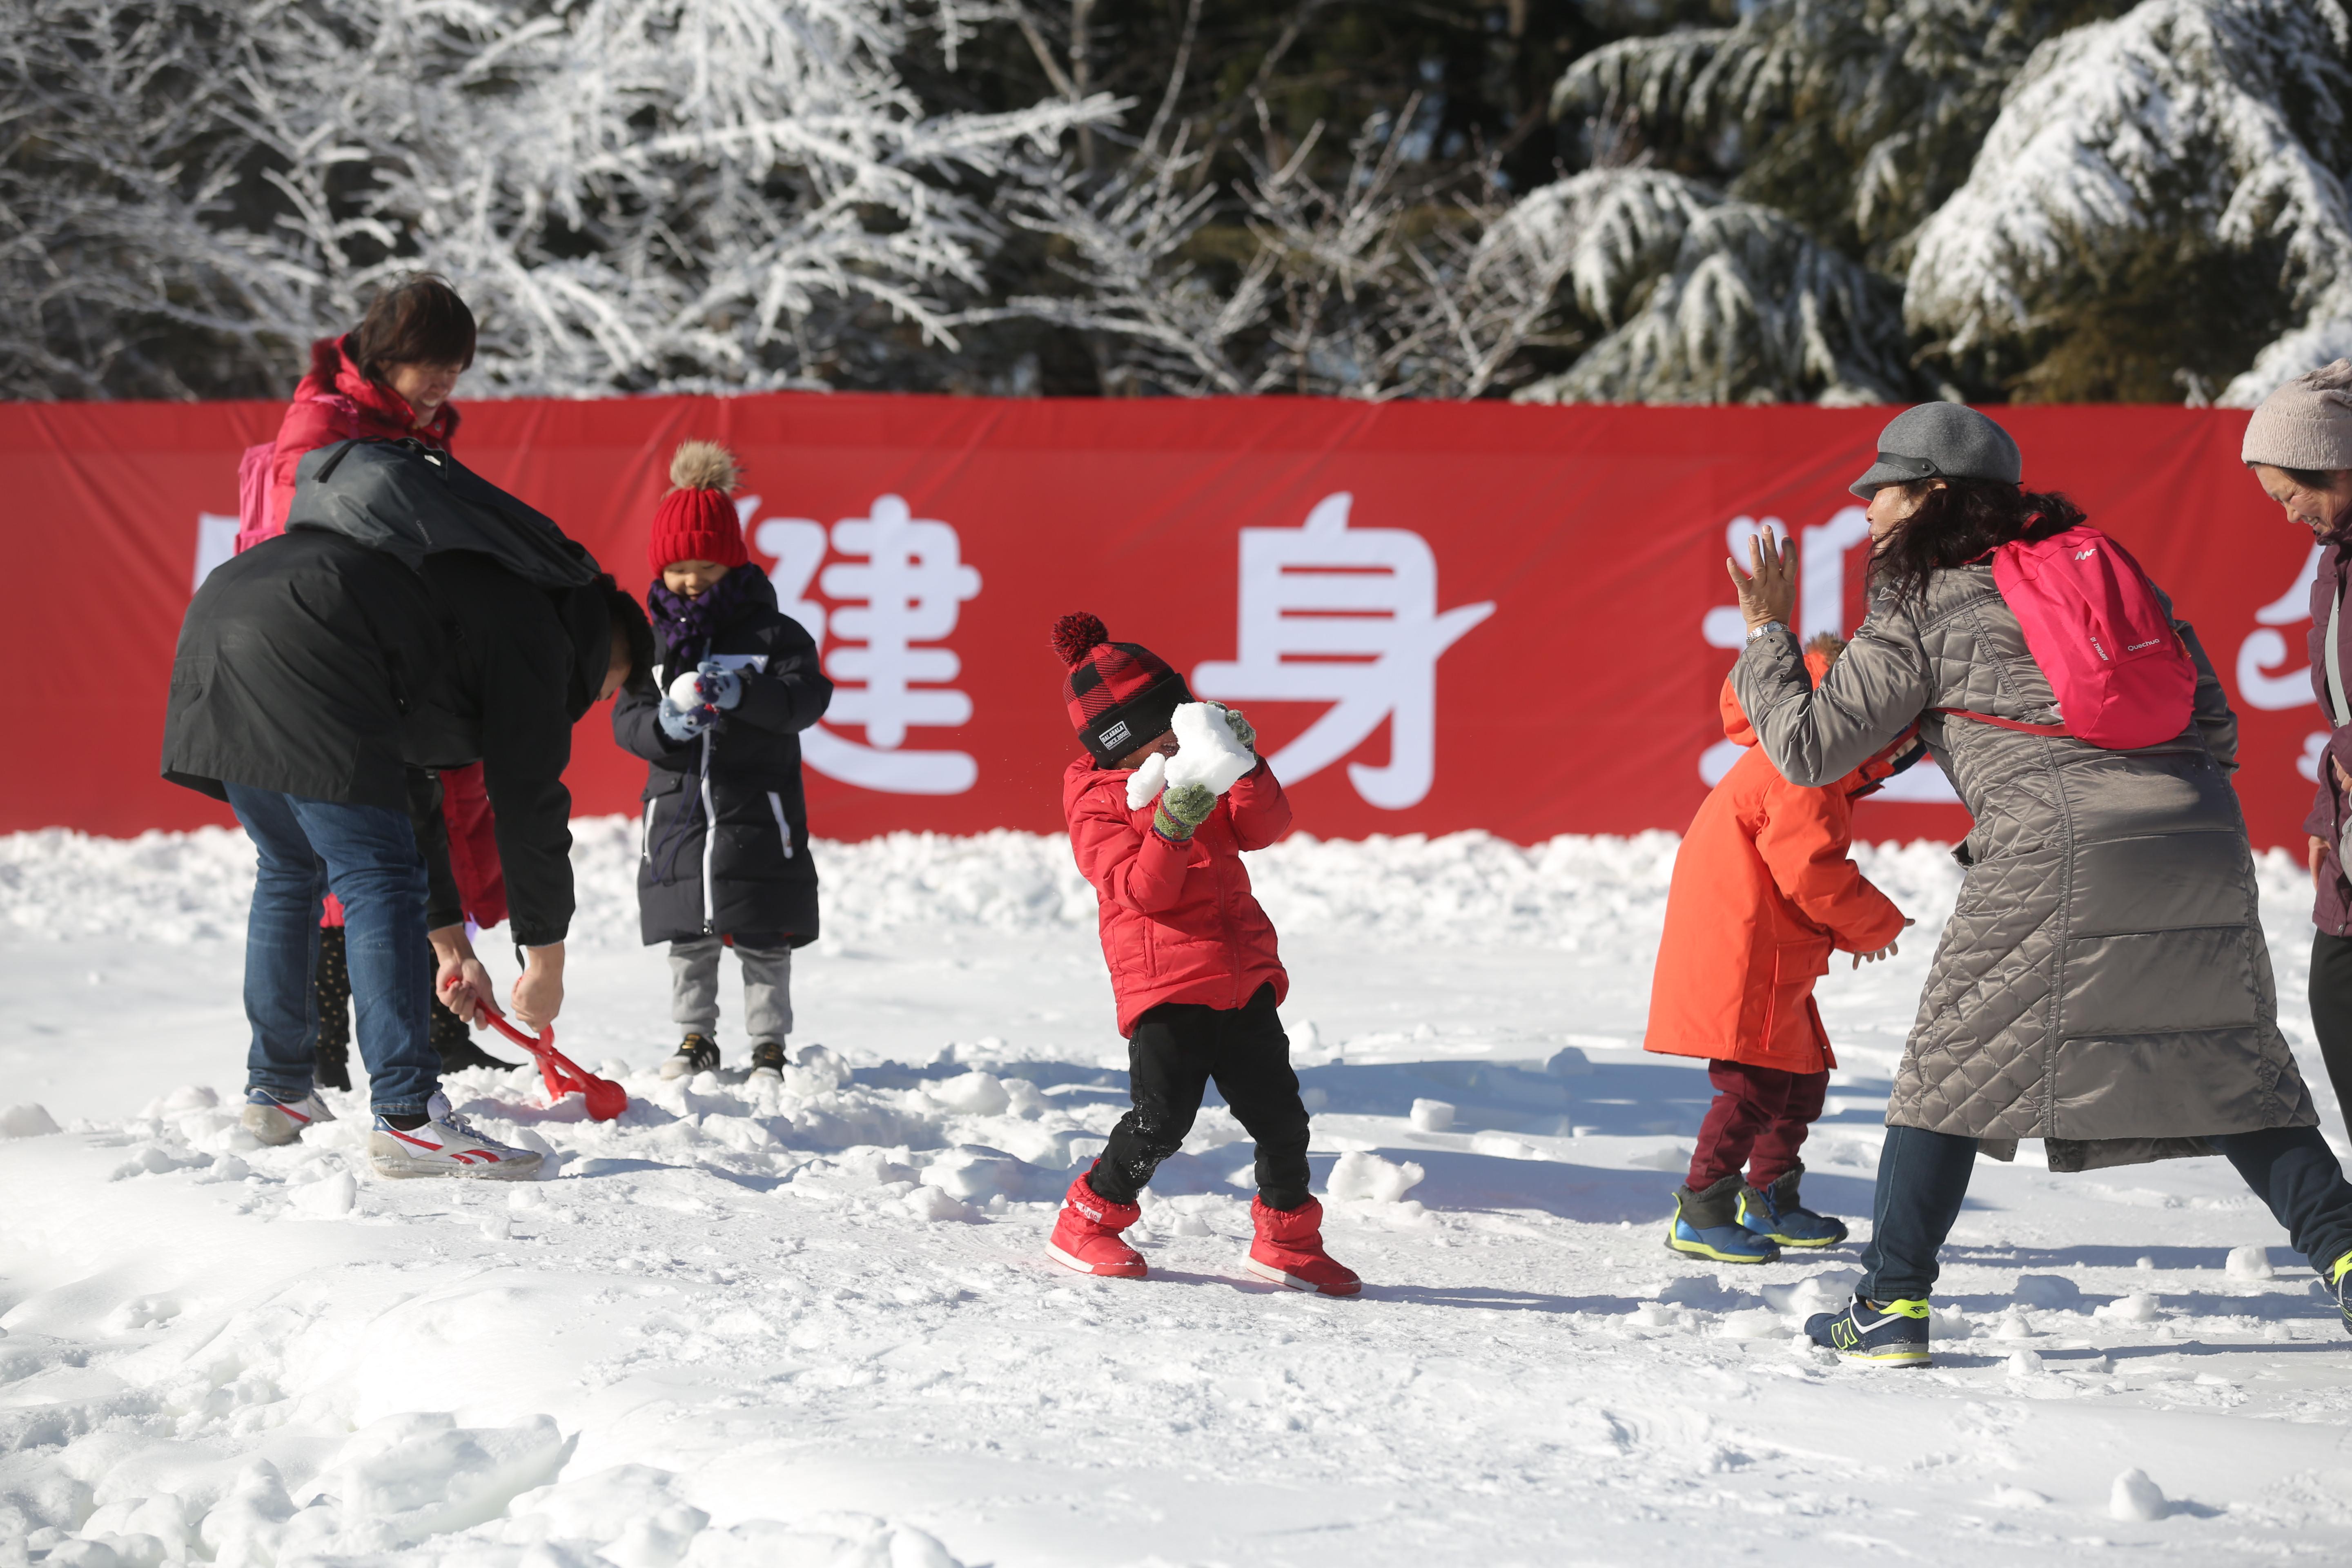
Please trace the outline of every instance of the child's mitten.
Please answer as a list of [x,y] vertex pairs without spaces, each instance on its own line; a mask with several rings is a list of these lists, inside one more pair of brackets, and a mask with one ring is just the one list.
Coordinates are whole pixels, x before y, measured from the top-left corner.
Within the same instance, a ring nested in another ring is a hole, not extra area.
[[720,710],[731,710],[740,701],[742,683],[738,672],[713,659],[706,659],[698,668],[702,700],[707,704]]
[[[705,729],[706,721],[700,707],[682,707],[672,698],[665,697],[657,710],[657,721],[665,735],[674,743],[682,743],[694,738]],[[690,679],[691,676],[681,677],[681,680]]]
[[1187,841],[1215,807],[1218,796],[1205,784],[1199,782],[1171,785],[1161,796],[1153,821],[1154,830],[1166,838],[1178,841]]
[[1254,727],[1245,719],[1240,710],[1227,709],[1223,710],[1225,721],[1232,730],[1236,740],[1243,748],[1255,753],[1255,734]]

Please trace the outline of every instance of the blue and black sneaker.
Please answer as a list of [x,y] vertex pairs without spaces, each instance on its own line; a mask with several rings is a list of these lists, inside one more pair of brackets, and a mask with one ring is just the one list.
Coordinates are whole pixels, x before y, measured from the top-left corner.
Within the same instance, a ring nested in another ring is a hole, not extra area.
[[1874,1303],[1856,1296],[1844,1312],[1815,1314],[1807,1320],[1806,1333],[1814,1342],[1834,1350],[1846,1361],[1890,1368],[1925,1367],[1929,1364],[1929,1305],[1926,1299],[1898,1300],[1885,1304]]
[[2328,1272],[2327,1278],[2348,1333],[2352,1331],[2352,1252],[2348,1252],[2335,1260]]
[[1695,1192],[1686,1185],[1675,1188],[1676,1213],[1664,1244],[1671,1250],[1719,1262],[1738,1264],[1764,1264],[1778,1260],[1778,1246],[1736,1222],[1739,1179],[1736,1174],[1724,1177],[1702,1192]]
[[1738,1225],[1785,1247],[1822,1248],[1845,1241],[1849,1229],[1843,1221],[1804,1208],[1798,1194],[1803,1168],[1800,1163],[1764,1188],[1742,1184],[1736,1216]]

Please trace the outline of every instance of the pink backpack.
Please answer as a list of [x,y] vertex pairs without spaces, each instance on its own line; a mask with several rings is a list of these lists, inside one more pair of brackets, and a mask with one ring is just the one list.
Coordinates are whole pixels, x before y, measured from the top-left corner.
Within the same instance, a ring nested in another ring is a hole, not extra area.
[[239,506],[239,525],[235,548],[239,553],[277,531],[270,528],[268,516],[275,441],[249,446],[242,454],[238,469]]
[[2029,653],[2052,685],[2062,724],[2034,725],[1957,709],[1939,711],[2030,733],[2073,736],[2105,750],[2130,750],[2170,741],[2187,729],[2194,707],[2196,668],[2144,571],[2122,546],[2095,529],[2079,525],[2041,541],[2002,544],[1991,555],[1995,584],[2021,624]]

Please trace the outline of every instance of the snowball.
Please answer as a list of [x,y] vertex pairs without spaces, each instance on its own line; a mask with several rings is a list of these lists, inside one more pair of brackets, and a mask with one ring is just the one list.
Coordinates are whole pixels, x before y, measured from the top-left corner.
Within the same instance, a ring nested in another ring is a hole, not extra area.
[[1336,1201],[1364,1200],[1379,1203],[1396,1203],[1426,1177],[1423,1167],[1413,1163],[1395,1163],[1376,1154],[1353,1150],[1340,1154],[1327,1182],[1326,1195]]
[[1160,753],[1154,753],[1133,772],[1127,785],[1126,797],[1129,811],[1139,810],[1156,799],[1164,788],[1167,772],[1167,758]]
[[349,1172],[339,1171],[297,1189],[289,1205],[290,1211],[299,1218],[331,1219],[349,1215],[355,1205],[356,1183]]
[[2129,1521],[2148,1521],[2161,1519],[2167,1511],[2167,1501],[2159,1488],[2139,1468],[2126,1469],[2116,1478],[2111,1489],[2109,1513],[2115,1520]]
[[2092,1315],[2110,1321],[2141,1323],[2155,1321],[2162,1313],[2154,1297],[2144,1293],[2133,1293],[2097,1308]]
[[992,1074],[977,1070],[926,1085],[926,1095],[951,1112],[969,1115],[992,1116],[1003,1114],[1010,1105],[1010,1095],[1001,1080]]
[[698,671],[688,670],[679,675],[670,685],[667,695],[671,702],[680,709],[694,709],[704,705],[700,689]]
[[2037,1375],[2044,1372],[2045,1364],[2042,1356],[2033,1351],[2021,1349],[2011,1352],[2007,1364],[2009,1376],[2022,1378]]
[[1452,1127],[1455,1115],[1455,1108],[1452,1103],[1428,1099],[1417,1099],[1412,1101],[1410,1113],[1411,1123],[1416,1130],[1430,1132],[1444,1131]]
[[[2232,1248],[2228,1255],[2225,1267],[2229,1278],[2244,1280],[2261,1280],[2274,1278],[2275,1272],[2268,1258],[2267,1248],[2260,1246],[2248,1245]],[[0,1119],[0,1125],[5,1125],[5,1119]]]
[[44,1106],[35,1103],[11,1105],[0,1110],[0,1138],[14,1139],[41,1136],[57,1133],[61,1130]]
[[1225,710],[1219,704],[1196,702],[1177,706],[1171,718],[1171,728],[1179,742],[1179,752],[1164,771],[1169,788],[1193,784],[1202,784],[1219,796],[1255,766],[1256,758],[1238,742],[1225,718]]

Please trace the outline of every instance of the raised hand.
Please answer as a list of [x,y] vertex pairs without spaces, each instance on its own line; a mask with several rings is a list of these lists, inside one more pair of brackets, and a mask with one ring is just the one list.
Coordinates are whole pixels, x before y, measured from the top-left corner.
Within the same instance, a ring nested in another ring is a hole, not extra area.
[[1727,559],[1727,567],[1737,590],[1744,620],[1750,630],[1771,622],[1791,625],[1797,598],[1796,567],[1793,544],[1769,532],[1760,532],[1750,540],[1748,570],[1743,571],[1738,560]]

